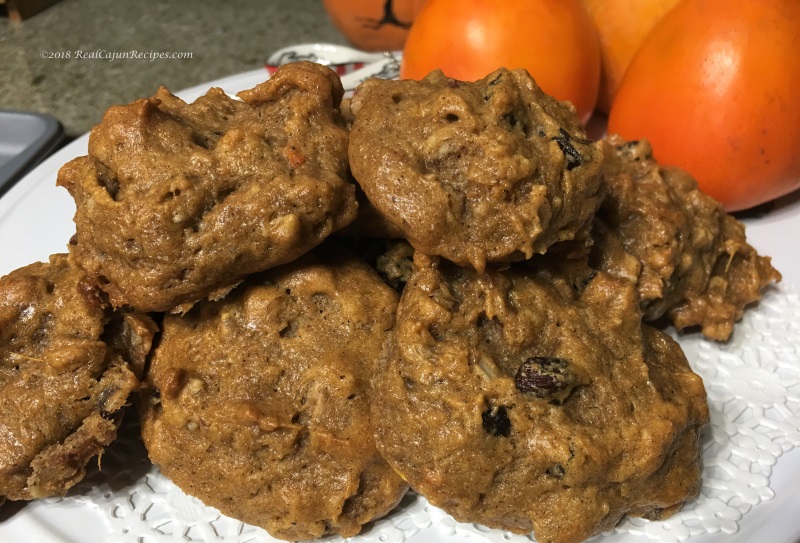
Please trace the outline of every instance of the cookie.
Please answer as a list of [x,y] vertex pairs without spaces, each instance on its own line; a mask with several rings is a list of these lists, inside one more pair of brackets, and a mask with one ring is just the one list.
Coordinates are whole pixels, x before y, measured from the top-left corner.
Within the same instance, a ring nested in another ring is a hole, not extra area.
[[614,526],[625,513],[656,518],[668,516],[699,491],[698,431],[709,419],[703,380],[692,372],[679,346],[666,335],[643,325],[633,284],[567,260],[556,266],[544,263],[502,271],[490,270],[481,275],[417,253],[414,272],[404,290],[384,367],[374,380],[373,422],[379,451],[412,487],[458,520],[521,533],[532,531],[539,543],[575,543]]
[[703,334],[710,338],[724,340],[730,336],[735,321],[740,319],[746,306],[760,299],[762,290],[773,281],[779,281],[781,276],[771,265],[770,258],[761,256],[746,241],[744,225],[725,212],[720,204],[700,191],[695,180],[681,169],[661,167],[653,157],[650,143],[643,141],[627,142],[616,136],[609,139],[611,150],[604,169],[604,181],[609,191],[602,205],[594,231],[594,260],[600,268],[635,282],[641,299],[645,318],[651,320],[667,315],[678,329],[699,325]]
[[88,462],[114,440],[129,394],[136,389],[155,330],[155,324],[147,317],[130,313],[113,315],[101,292],[88,283],[66,255],[53,255],[48,263],[36,263],[17,270],[0,279],[0,430],[0,499],[21,500],[62,495],[84,477]]
[[356,185],[356,198],[358,202],[358,214],[355,221],[337,233],[339,237],[350,238],[365,238],[402,239],[404,236],[403,232],[383,216],[372,204],[361,189]]
[[389,512],[404,494],[407,485],[376,452],[369,419],[370,385],[387,332],[392,328],[398,295],[365,264],[338,251],[325,255],[309,255],[289,265],[254,276],[219,302],[201,302],[183,316],[169,315],[164,318],[162,339],[152,358],[147,387],[142,392],[142,432],[151,460],[179,487],[227,515],[261,527],[280,539],[305,540],[332,534],[355,536],[364,524]]
[[603,159],[603,144],[589,142],[573,108],[545,95],[526,71],[501,69],[474,83],[457,81],[435,71],[421,81],[390,81],[371,79],[358,86],[350,104],[354,116],[349,147],[351,171],[375,208],[402,232],[415,249],[428,254],[439,255],[482,272],[488,262],[518,261],[546,251],[555,242],[587,236],[590,221],[603,196],[600,172]]
[[326,67],[302,61],[282,68],[264,83],[240,93],[237,101],[216,87],[189,105],[162,87],[154,97],[110,108],[91,133],[88,156],[77,158],[59,170],[58,184],[67,188],[76,202],[76,232],[69,249],[92,282],[106,291],[115,307],[128,305],[144,311],[183,311],[202,298],[218,298],[248,275],[293,260],[354,220],[357,210],[353,184],[347,181],[347,132],[337,108],[343,92],[338,76]]

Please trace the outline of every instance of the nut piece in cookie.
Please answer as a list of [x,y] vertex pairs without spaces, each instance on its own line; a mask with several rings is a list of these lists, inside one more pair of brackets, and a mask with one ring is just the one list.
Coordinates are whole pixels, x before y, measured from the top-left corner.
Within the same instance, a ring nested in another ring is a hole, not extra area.
[[36,263],[17,270],[0,279],[0,435],[0,498],[19,500],[62,495],[83,478],[88,462],[114,440],[129,394],[136,389],[155,331],[155,325],[148,317],[132,313],[112,314],[102,292],[90,285],[66,255],[53,255],[48,263]]
[[557,242],[587,236],[590,221],[604,194],[599,174],[603,160],[603,145],[588,141],[573,108],[545,95],[526,71],[501,69],[474,83],[453,80],[436,71],[421,81],[368,80],[358,87],[350,105],[354,116],[349,151],[352,173],[376,209],[405,234],[410,243],[421,252],[443,256],[456,263],[483,271],[487,262],[504,262],[527,259]]
[[379,455],[375,447],[369,417],[370,385],[385,338],[393,324],[398,295],[365,264],[340,252],[322,256],[317,251],[289,265],[251,277],[219,302],[202,301],[184,315],[165,316],[162,339],[152,358],[147,385],[141,394],[142,432],[151,459],[177,486],[230,516],[261,527],[280,539],[305,540],[331,534],[356,535],[364,524],[388,513],[405,493],[406,484]]
[[76,231],[69,249],[91,280],[107,292],[114,307],[129,305],[143,311],[183,311],[202,298],[218,298],[248,275],[295,259],[356,218],[355,186],[347,180],[347,132],[338,109],[343,90],[337,75],[326,67],[305,62],[285,66],[259,86],[240,93],[237,101],[216,88],[189,105],[162,88],[154,97],[110,108],[99,125],[91,131],[88,155],[71,161],[59,171],[58,184],[67,188],[76,202]]
[[678,344],[662,333],[642,325],[635,288],[630,282],[574,264],[557,268],[544,263],[529,266],[515,265],[503,272],[489,270],[483,275],[416,253],[414,270],[401,299],[385,368],[375,377],[372,411],[379,451],[412,487],[459,520],[522,533],[532,531],[540,543],[575,543],[614,526],[623,515],[666,516],[696,494],[700,485],[698,430],[709,420],[703,381],[691,370]]
[[374,268],[382,279],[398,292],[402,293],[403,288],[412,272],[414,249],[409,243],[401,239],[387,239],[371,238],[355,236],[337,240],[354,254]]
[[761,291],[770,283],[782,277],[771,265],[769,257],[760,256],[746,241],[744,225],[725,212],[720,204],[700,191],[695,180],[681,169],[661,167],[652,156],[652,149],[647,141],[627,142],[616,136],[609,138],[610,149],[604,170],[604,179],[608,192],[593,227],[593,260],[601,269],[633,281],[637,286],[646,320],[667,315],[678,329],[700,325],[703,334],[712,339],[725,340],[730,336],[735,321],[741,319],[745,306],[760,299]]

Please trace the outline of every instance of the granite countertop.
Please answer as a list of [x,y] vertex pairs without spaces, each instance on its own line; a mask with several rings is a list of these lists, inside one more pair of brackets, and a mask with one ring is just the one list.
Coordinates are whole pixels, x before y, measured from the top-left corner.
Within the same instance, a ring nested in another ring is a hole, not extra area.
[[[292,44],[315,42],[346,44],[345,38],[332,24],[319,0],[235,0],[224,2],[201,0],[64,0],[17,25],[3,17],[0,21],[0,108],[47,113],[57,118],[64,126],[67,136],[75,137],[89,130],[109,106],[152,95],[161,84],[175,91],[225,76],[259,68],[273,51]],[[136,59],[132,58],[91,58],[129,52],[189,53],[191,58]]]

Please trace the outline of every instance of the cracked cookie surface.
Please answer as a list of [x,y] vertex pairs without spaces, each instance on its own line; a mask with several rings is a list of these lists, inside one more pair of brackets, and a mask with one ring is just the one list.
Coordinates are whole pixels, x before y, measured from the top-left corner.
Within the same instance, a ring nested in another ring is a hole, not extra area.
[[369,79],[357,88],[350,106],[354,115],[349,150],[352,173],[376,209],[405,236],[416,249],[482,271],[487,262],[518,261],[546,251],[555,242],[586,236],[589,223],[603,196],[599,175],[603,157],[603,145],[589,142],[573,109],[544,94],[526,71],[501,69],[474,83],[455,81],[435,71],[421,81]]
[[375,395],[382,400],[372,404],[378,449],[413,488],[457,519],[521,533],[532,531],[541,543],[575,543],[614,526],[624,514],[664,518],[696,494],[700,482],[698,432],[709,418],[702,379],[692,372],[678,344],[662,333],[642,324],[635,288],[630,283],[570,262],[559,267],[539,264],[481,275],[417,253],[414,272],[405,287],[384,368],[374,380]]
[[393,325],[397,294],[364,263],[340,253],[320,255],[318,250],[289,265],[252,277],[219,302],[202,301],[184,316],[166,315],[162,339],[153,356],[147,386],[141,396],[143,435],[151,460],[182,489],[226,514],[261,527],[280,539],[305,540],[332,534],[355,536],[364,524],[388,513],[402,497],[407,485],[376,452],[369,418],[370,385],[386,335]]
[[761,256],[746,240],[744,225],[723,210],[720,204],[700,191],[695,180],[687,173],[677,168],[661,167],[653,157],[648,141],[625,141],[615,136],[609,139],[610,151],[604,170],[604,183],[609,190],[598,214],[593,233],[593,258],[598,266],[637,285],[645,319],[652,320],[665,315],[680,329],[698,325],[706,337],[725,341],[732,332],[734,323],[740,319],[746,306],[760,299],[762,290],[771,282],[780,280],[780,273],[772,267],[769,257]]
[[0,278],[0,498],[20,500],[62,495],[84,477],[87,463],[114,440],[129,394],[136,390],[156,327],[148,317],[131,313],[113,314],[100,291],[88,283],[65,254],[51,256],[49,263],[34,263]]
[[287,65],[257,87],[240,93],[237,101],[216,87],[189,105],[162,88],[152,97],[109,109],[90,135],[89,155],[71,161],[59,171],[58,184],[67,188],[76,202],[76,232],[69,249],[91,280],[107,292],[116,308],[126,304],[144,311],[186,310],[199,299],[219,297],[247,275],[293,260],[324,240],[331,233],[351,223],[357,211],[354,186],[347,181],[347,132],[338,109],[343,90],[337,75],[326,67],[306,62]]

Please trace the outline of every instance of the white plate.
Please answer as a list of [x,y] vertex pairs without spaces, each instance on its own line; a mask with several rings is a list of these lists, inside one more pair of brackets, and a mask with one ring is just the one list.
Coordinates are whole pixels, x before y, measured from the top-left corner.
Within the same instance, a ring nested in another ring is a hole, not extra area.
[[[793,543],[800,541],[800,397],[800,302],[794,287],[800,284],[800,257],[796,249],[800,220],[800,193],[781,200],[768,215],[747,221],[749,241],[762,253],[771,255],[785,279],[779,288],[771,289],[760,305],[747,313],[730,344],[718,345],[690,335],[678,337],[695,368],[707,381],[713,414],[711,427],[703,437],[706,476],[702,499],[674,518],[662,523],[628,522],[612,534],[597,536],[597,543],[643,543],[654,540],[702,543],[758,542]],[[104,472],[94,471],[65,498],[21,503],[8,502],[0,508],[0,543],[171,543],[182,541],[245,543],[273,541],[265,532],[225,518],[179,491],[150,466],[136,436],[128,430],[103,458]],[[56,171],[67,161],[86,152],[88,136],[83,136],[53,155],[0,198],[0,275],[65,250],[73,231],[74,206],[66,190],[55,187]],[[376,523],[353,541],[386,543],[390,542],[529,541],[525,538],[457,522],[412,494],[394,514]],[[215,85],[231,94],[251,87],[268,77],[262,69],[194,87],[178,94],[186,100],[193,100]],[[373,69],[345,76],[345,85],[351,87]]]

